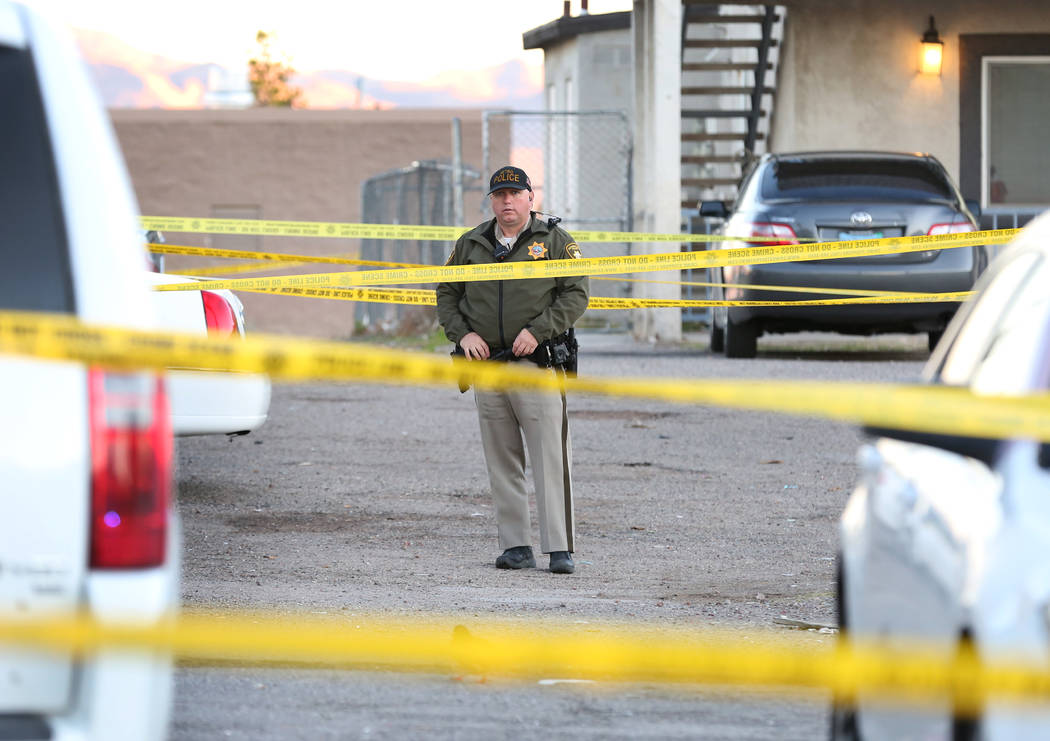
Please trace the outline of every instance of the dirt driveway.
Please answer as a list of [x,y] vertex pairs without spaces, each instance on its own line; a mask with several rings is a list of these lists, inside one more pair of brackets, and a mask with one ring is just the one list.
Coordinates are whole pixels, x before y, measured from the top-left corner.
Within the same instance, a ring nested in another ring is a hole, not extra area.
[[[482,626],[488,616],[520,618],[552,625],[625,620],[653,626],[718,627],[744,632],[770,628],[780,615],[832,623],[836,521],[853,483],[860,431],[851,425],[798,417],[592,396],[570,397],[577,503],[577,572],[569,577],[550,574],[543,557],[537,570],[506,572],[492,566],[498,551],[472,395],[450,389],[347,385],[275,386],[270,420],[256,434],[228,440],[203,437],[179,441],[178,489],[185,527],[184,600],[188,606],[225,606],[336,613],[445,614]],[[368,682],[372,701],[331,715],[331,735],[266,735],[261,719],[275,712],[272,697],[264,710],[252,711],[262,688],[285,687],[279,697],[290,696],[288,673],[247,670],[184,669],[179,675],[174,738],[220,737],[267,738],[391,738],[412,736],[409,717],[390,710],[409,702],[461,702],[455,723],[427,716],[429,738],[516,738],[512,723],[482,722],[484,702],[521,697],[533,722],[560,717],[555,695],[546,706],[536,689],[493,685],[487,698],[443,699],[448,678],[431,678],[433,686],[382,675]],[[713,356],[698,344],[666,347],[637,344],[622,335],[584,334],[581,372],[604,375],[914,381],[926,357],[923,336],[862,340],[821,336],[763,340],[757,360],[732,361]],[[686,713],[661,735],[649,736],[645,720],[656,703],[671,702],[658,688],[640,693],[634,701],[606,701],[638,714],[594,736],[584,718],[577,729],[584,738],[691,737],[762,738],[774,721],[778,738],[807,738],[824,729],[824,706],[814,702],[769,715],[784,702],[749,704],[750,711]],[[293,686],[338,694],[364,680],[306,672]],[[217,704],[218,685],[239,699]],[[479,725],[460,726],[476,706]]]

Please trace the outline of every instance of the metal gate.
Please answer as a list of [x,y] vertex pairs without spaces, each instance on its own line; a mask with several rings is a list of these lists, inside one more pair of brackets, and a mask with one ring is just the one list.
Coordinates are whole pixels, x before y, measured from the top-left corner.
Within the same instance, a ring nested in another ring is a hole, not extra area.
[[[561,217],[560,226],[566,230],[631,231],[633,222],[632,191],[632,168],[633,146],[629,119],[623,110],[604,111],[484,111],[483,116],[483,172],[485,177],[506,163],[520,167],[530,175],[535,195],[534,208],[544,213]],[[603,327],[620,327],[626,324],[627,312],[587,312],[580,324]],[[591,294],[597,296],[630,296],[629,282],[623,280],[591,280]],[[627,243],[583,244],[583,255],[589,257],[627,255],[631,246]],[[478,214],[481,220],[492,216],[487,199],[481,196],[477,212],[467,206],[467,214]]]
[[[417,161],[410,166],[390,171],[366,180],[362,187],[362,219],[364,223],[455,226],[457,206],[454,201],[454,166],[446,162],[432,161]],[[441,265],[448,256],[449,242],[418,240],[377,240],[363,239],[361,243],[361,259],[389,262]],[[358,302],[355,311],[355,320],[368,331],[388,333],[398,331],[411,332],[419,325],[430,323],[433,312],[398,305]],[[464,191],[472,201],[483,191],[478,172],[465,167],[461,169]]]

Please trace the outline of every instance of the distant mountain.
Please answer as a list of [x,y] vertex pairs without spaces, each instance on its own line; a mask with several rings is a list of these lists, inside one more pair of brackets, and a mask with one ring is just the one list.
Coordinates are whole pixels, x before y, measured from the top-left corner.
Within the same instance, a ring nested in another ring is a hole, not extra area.
[[542,108],[542,85],[539,80],[533,81],[525,64],[517,60],[480,70],[443,73],[425,81],[414,83],[364,79],[350,72],[339,70],[327,70],[295,76],[293,83],[303,88],[310,107],[325,108],[351,107],[346,101],[354,101],[360,89],[366,100],[373,100],[399,107],[486,107],[528,109]]
[[[517,60],[484,69],[441,74],[418,83],[366,79],[348,70],[327,70],[298,74],[292,80],[292,84],[303,88],[306,107],[320,109],[414,107],[478,107],[536,109],[542,108],[542,81],[523,63]],[[215,64],[188,64],[140,50],[105,32],[77,30],[76,35],[82,53],[87,61],[107,107],[118,108],[203,108],[216,99],[243,99],[247,88],[246,71],[225,69]]]

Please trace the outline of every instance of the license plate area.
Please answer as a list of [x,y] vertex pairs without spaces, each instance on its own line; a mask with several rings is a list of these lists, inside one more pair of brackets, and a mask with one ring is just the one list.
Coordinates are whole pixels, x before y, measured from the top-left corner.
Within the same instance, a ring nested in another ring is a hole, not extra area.
[[904,228],[900,226],[875,225],[865,229],[859,229],[844,225],[832,224],[828,225],[818,225],[816,230],[818,239],[822,242],[847,241],[900,237],[904,235]]
[[838,241],[849,241],[875,239],[880,239],[886,236],[883,230],[868,230],[864,231],[838,231]]

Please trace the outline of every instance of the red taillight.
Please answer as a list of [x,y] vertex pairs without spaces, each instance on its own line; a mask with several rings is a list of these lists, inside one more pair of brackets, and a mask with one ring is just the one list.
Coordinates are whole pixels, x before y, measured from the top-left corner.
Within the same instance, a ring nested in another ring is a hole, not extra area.
[[233,307],[220,295],[211,291],[202,290],[201,294],[204,307],[206,323],[209,335],[226,336],[237,333],[237,325]]
[[769,237],[769,239],[755,240],[749,240],[750,244],[762,246],[798,244],[797,236],[792,226],[788,224],[772,222],[749,222],[741,225],[741,228],[733,230],[735,236],[754,237]]
[[90,564],[92,568],[140,568],[162,565],[165,557],[168,514],[172,482],[173,443],[167,396],[162,378],[146,373],[116,373],[91,368],[88,375],[89,387],[92,497],[91,501]]
[[957,223],[942,223],[934,224],[928,231],[928,235],[934,235],[958,233],[964,233],[976,231],[976,228],[970,223],[965,221]]

